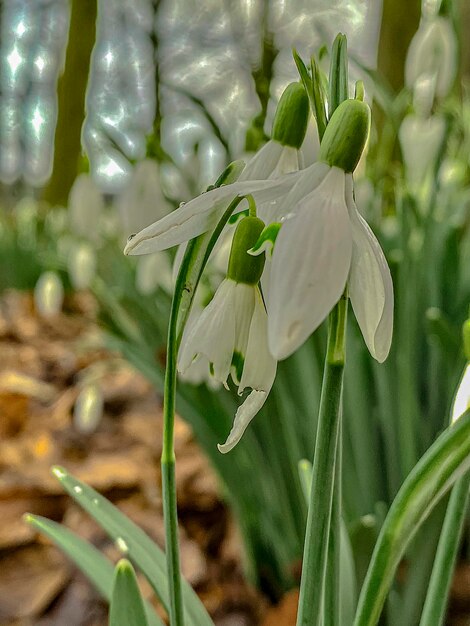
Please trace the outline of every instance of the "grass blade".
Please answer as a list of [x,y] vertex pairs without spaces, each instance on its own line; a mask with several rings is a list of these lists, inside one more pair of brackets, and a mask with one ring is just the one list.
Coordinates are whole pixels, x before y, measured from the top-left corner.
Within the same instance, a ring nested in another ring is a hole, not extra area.
[[378,622],[386,597],[392,583],[397,568],[410,541],[439,500],[448,490],[470,467],[470,409],[451,426],[445,430],[419,461],[406,479],[393,502],[380,533],[360,596],[354,626],[375,626]]
[[[168,613],[169,607],[169,598],[166,568],[166,560],[164,552],[135,524],[130,520],[105,498],[93,489],[72,476],[64,468],[55,467],[52,472],[67,492],[108,534],[112,539],[120,544],[127,555],[141,570],[146,576],[165,609]],[[184,606],[191,626],[214,626],[206,610],[194,591],[187,582],[183,581],[182,588]]]
[[118,563],[115,569],[112,596],[110,605],[109,620],[109,626],[148,626],[142,598],[133,567],[129,561],[122,559]]
[[[42,534],[49,538],[63,553],[69,557],[105,599],[110,603],[112,594],[114,570],[112,563],[93,546],[60,524],[39,516],[28,514],[24,516],[24,520]],[[155,613],[150,605],[146,602],[145,609],[148,626],[164,626],[162,621]]]

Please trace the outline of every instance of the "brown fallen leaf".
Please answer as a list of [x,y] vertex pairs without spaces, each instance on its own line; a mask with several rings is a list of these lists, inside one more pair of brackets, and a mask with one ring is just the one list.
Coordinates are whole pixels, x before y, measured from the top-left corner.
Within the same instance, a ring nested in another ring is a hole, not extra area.
[[35,544],[13,551],[0,559],[0,622],[10,620],[22,618],[28,618],[38,615],[46,609],[67,583],[69,578],[69,568],[61,554],[52,546]]

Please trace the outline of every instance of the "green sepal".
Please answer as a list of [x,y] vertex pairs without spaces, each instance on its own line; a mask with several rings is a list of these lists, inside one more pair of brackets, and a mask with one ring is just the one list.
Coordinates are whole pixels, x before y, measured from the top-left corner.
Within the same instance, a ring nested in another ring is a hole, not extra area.
[[299,149],[303,142],[306,133],[309,115],[309,101],[307,93],[302,84],[298,82],[288,84],[279,101],[275,115],[272,132],[272,139],[285,146],[290,146]]
[[276,239],[282,224],[278,222],[273,222],[264,228],[255,244],[252,248],[248,250],[248,254],[255,256],[261,255],[263,253],[267,253],[269,252],[271,256]]
[[319,160],[342,169],[347,173],[353,172],[357,165],[361,156],[368,137],[370,125],[370,108],[366,103],[358,100],[348,99],[341,103],[334,112],[329,122],[320,146]]
[[262,220],[253,216],[249,216],[243,218],[239,223],[235,231],[232,243],[228,267],[227,277],[236,282],[251,285],[255,285],[259,282],[264,267],[265,259],[264,255],[258,256],[252,256],[248,252],[256,243],[265,226]]

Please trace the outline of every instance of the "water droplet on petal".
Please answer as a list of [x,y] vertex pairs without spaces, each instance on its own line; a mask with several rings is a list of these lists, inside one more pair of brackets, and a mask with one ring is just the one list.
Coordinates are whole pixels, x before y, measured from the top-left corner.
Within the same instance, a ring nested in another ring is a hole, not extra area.
[[73,491],[77,494],[79,494],[83,493],[83,488],[78,485],[77,485],[73,487]]

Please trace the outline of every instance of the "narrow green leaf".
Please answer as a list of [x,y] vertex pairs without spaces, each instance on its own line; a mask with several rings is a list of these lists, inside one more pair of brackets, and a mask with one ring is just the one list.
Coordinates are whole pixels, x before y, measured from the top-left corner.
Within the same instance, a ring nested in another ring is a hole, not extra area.
[[121,559],[116,566],[114,574],[113,590],[111,599],[109,617],[109,626],[148,626],[143,602],[132,564],[125,559]]
[[[39,516],[28,514],[24,516],[24,521],[47,537],[63,552],[67,555],[90,581],[101,595],[109,602],[111,601],[114,571],[113,564],[92,545],[79,537],[65,527],[55,522]],[[146,616],[148,626],[165,626],[147,602],[145,606]]]
[[360,596],[354,626],[374,626],[378,623],[383,606],[398,566],[410,541],[439,500],[450,488],[470,467],[470,409],[456,423],[446,429],[428,450],[412,470],[400,489],[392,504],[381,530]]
[[314,112],[317,123],[320,142],[322,139],[327,125],[326,104],[326,96],[323,84],[326,79],[322,80],[322,75],[314,57],[312,57],[311,62],[312,82],[313,88]]
[[[72,476],[63,468],[55,467],[52,472],[70,496],[85,510],[92,516],[95,520],[113,539],[121,549],[142,571],[148,579],[159,599],[168,613],[169,607],[169,600],[165,554],[141,529],[130,520],[105,498],[93,489]],[[190,585],[183,580],[182,588],[184,604],[191,626],[214,626],[205,608]]]
[[328,113],[330,118],[338,106],[342,102],[348,98],[348,67],[347,44],[347,40],[345,35],[339,33],[335,39],[332,49],[330,66],[329,87],[329,109]]

